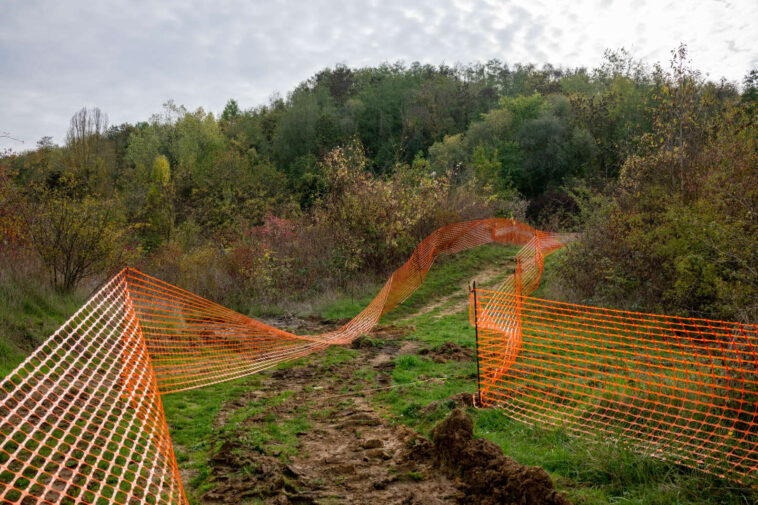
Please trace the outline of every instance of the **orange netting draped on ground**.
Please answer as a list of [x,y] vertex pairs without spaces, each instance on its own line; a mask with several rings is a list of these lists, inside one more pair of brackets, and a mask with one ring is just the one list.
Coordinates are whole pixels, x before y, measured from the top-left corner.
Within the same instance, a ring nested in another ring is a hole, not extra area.
[[519,254],[515,273],[496,291],[473,289],[470,298],[470,320],[477,327],[479,380],[479,400],[482,406],[501,408],[509,417],[528,423],[549,426],[574,433],[623,442],[635,450],[752,486],[757,485],[758,451],[758,329],[756,325],[620,311],[551,301],[528,297],[537,287],[544,255],[561,245],[538,234]]
[[489,219],[455,224],[437,230],[418,245],[410,260],[393,274],[376,297],[360,314],[339,330],[316,336],[297,336],[262,323],[132,269],[125,269],[103,286],[81,309],[0,383],[0,501],[10,503],[186,503],[159,395],[198,387],[248,375],[333,344],[347,343],[370,330],[386,312],[397,306],[418,287],[437,257],[491,242],[525,246],[522,256],[541,259],[544,250],[561,246],[562,236],[540,233],[525,224],[505,219]]

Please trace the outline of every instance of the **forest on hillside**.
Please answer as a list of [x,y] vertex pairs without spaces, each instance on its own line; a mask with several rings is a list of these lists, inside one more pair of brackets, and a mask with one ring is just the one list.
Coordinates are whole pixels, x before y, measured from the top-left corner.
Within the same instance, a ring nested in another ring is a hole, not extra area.
[[498,61],[454,67],[396,63],[356,69],[341,65],[324,69],[287,94],[247,110],[231,99],[219,115],[167,102],[162,111],[137,124],[109,125],[105,110],[83,109],[73,116],[65,143],[56,145],[46,136],[31,151],[3,153],[0,159],[0,281],[45,284],[61,292],[90,288],[127,264],[246,313],[256,306],[307,298],[367,280],[383,278],[406,259],[419,240],[438,227],[462,220],[496,216],[513,217],[545,230],[582,231],[581,239],[561,256],[559,297],[599,305],[748,322],[758,322],[758,148],[755,122],[758,105],[758,70],[749,71],[742,83],[712,82],[691,66],[683,45],[666,65],[646,67],[625,51],[607,52],[602,66],[594,69],[505,64]]

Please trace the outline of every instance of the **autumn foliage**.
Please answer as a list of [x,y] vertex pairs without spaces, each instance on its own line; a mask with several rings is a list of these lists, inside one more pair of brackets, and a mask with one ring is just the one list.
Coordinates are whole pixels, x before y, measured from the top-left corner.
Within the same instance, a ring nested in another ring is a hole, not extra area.
[[92,286],[128,263],[185,288],[243,310],[257,304],[297,299],[382,278],[405,258],[416,243],[430,231],[451,222],[494,216],[527,220],[540,229],[582,231],[584,239],[568,251],[561,273],[566,288],[557,296],[663,312],[755,320],[756,260],[755,73],[750,73],[741,89],[732,82],[711,82],[690,67],[684,46],[674,52],[670,68],[648,68],[624,51],[608,52],[601,66],[592,70],[505,64],[497,61],[452,68],[417,64],[325,69],[282,98],[274,96],[265,106],[245,109],[231,99],[220,115],[167,102],[162,111],[142,123],[108,126],[108,117],[97,108],[76,112],[62,147],[43,137],[34,150],[0,156],[0,247],[39,270],[36,275],[63,291]]

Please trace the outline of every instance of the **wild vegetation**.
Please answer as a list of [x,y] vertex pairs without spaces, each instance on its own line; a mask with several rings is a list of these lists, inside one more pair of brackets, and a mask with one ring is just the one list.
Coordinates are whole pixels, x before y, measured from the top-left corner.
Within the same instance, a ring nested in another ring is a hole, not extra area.
[[651,88],[650,97],[655,103],[649,114],[650,128],[637,138],[637,150],[624,160],[617,179],[599,190],[588,185],[576,185],[572,193],[579,208],[583,232],[582,240],[569,252],[564,265],[564,285],[583,298],[611,306],[626,306],[671,314],[753,322],[758,321],[758,280],[756,239],[758,234],[758,158],[755,102],[751,99],[758,74],[754,71],[746,81],[748,89],[739,102],[725,103],[722,89],[704,81],[699,73],[686,67],[685,52],[681,50],[675,56],[672,70]]
[[[191,111],[170,101],[146,122],[109,126],[107,116],[98,109],[83,109],[74,115],[63,146],[43,137],[34,150],[0,156],[0,272],[4,278],[40,287],[34,292],[81,299],[101,280],[128,264],[241,311],[258,314],[372,283],[400,264],[423,236],[446,223],[495,215],[527,220],[539,228],[582,231],[582,239],[565,255],[554,296],[596,304],[746,321],[757,321],[758,255],[758,182],[755,121],[758,75],[754,69],[741,84],[709,81],[689,66],[685,46],[672,53],[671,68],[645,66],[623,51],[607,53],[603,65],[593,70],[504,64],[497,61],[458,67],[391,64],[355,69],[340,65],[322,70],[282,98],[274,96],[268,104],[244,110],[232,99],[218,117],[202,109]],[[29,318],[18,320],[17,312],[4,308],[1,327],[14,354],[45,335]],[[2,307],[15,307],[12,297]]]
[[[452,222],[495,215],[524,219],[542,229],[582,231],[579,241],[548,259],[547,281],[537,296],[658,312],[758,322],[758,168],[755,119],[758,108],[758,73],[751,71],[742,84],[711,82],[689,66],[684,46],[673,52],[671,66],[647,68],[624,52],[609,52],[602,66],[593,70],[490,63],[456,67],[396,64],[354,69],[343,66],[323,70],[283,97],[247,110],[231,99],[220,116],[170,103],[146,122],[109,126],[103,111],[84,109],[75,114],[63,146],[42,138],[34,150],[0,156],[0,377],[7,373],[76,309],[98,283],[127,264],[248,314],[272,317],[306,307],[334,320],[355,315],[375,292],[376,282],[405,260],[418,241],[434,229]],[[488,247],[454,259],[433,270],[423,287],[384,322],[408,327],[394,340],[389,369],[367,363],[355,349],[337,348],[296,364],[326,366],[332,395],[393,386],[366,397],[374,409],[425,434],[457,404],[452,395],[474,389],[474,361],[445,358],[446,353],[470,355],[473,341],[462,304],[466,280],[496,267],[491,283],[508,273],[507,252]],[[572,500],[583,503],[748,503],[756,497],[721,481],[608,446],[587,450],[586,442],[506,420],[497,412],[470,410],[476,433],[495,441],[520,462],[543,466]],[[218,488],[212,462],[226,440],[244,440],[234,453],[250,449],[288,464],[302,451],[301,434],[334,412],[320,403],[314,411],[294,410],[277,422],[291,396],[313,391],[288,391],[238,400],[270,378],[262,375],[227,386],[167,396],[165,404],[178,456],[194,500]],[[415,468],[395,478],[405,482],[422,482],[430,476]],[[361,345],[382,347],[381,338],[368,336]],[[257,465],[244,463],[239,472],[251,472]]]

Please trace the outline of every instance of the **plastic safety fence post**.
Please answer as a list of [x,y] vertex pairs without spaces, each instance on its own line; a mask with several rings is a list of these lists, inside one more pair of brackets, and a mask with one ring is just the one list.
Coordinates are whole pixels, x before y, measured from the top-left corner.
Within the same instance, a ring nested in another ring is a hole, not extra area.
[[481,405],[482,404],[481,393],[481,381],[479,361],[479,345],[478,316],[477,311],[478,307],[477,302],[476,285],[476,281],[473,281],[473,285],[471,291],[474,318],[475,338],[475,355],[477,378],[477,403]]

